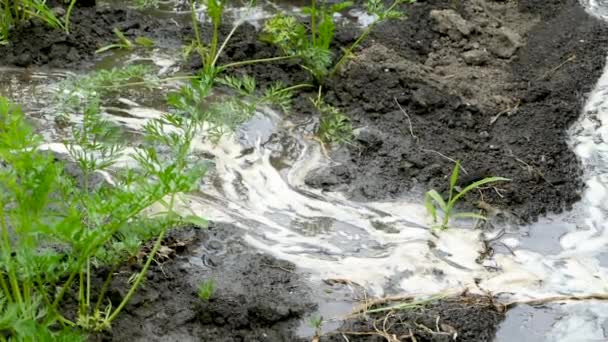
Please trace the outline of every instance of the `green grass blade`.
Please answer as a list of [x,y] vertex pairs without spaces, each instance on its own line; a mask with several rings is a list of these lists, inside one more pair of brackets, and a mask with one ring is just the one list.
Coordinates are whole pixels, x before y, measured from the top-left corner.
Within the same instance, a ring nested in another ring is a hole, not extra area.
[[455,203],[456,201],[467,193],[486,184],[498,182],[503,181],[510,181],[510,179],[502,177],[488,177],[481,180],[475,182],[467,186],[452,199],[451,202]]
[[480,214],[469,212],[463,212],[461,213],[457,213],[452,216],[455,218],[472,218],[486,221],[488,219],[484,216]]
[[440,208],[442,210],[445,212],[447,211],[448,207],[445,201],[441,196],[436,190],[431,190],[427,192],[427,196],[429,196]]
[[461,162],[457,161],[454,167],[453,171],[451,175],[450,182],[450,197],[449,201],[451,201],[451,199],[453,196],[453,192],[459,177],[460,163]]

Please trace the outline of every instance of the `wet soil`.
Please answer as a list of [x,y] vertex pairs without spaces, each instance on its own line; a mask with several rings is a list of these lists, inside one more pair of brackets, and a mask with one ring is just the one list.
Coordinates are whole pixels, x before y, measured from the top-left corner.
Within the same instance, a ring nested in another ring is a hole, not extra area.
[[[132,42],[139,37],[145,37],[153,40],[158,44],[179,46],[180,43],[173,38],[179,30],[174,22],[159,19],[128,9],[89,6],[75,8],[72,12],[69,35],[60,30],[50,29],[39,20],[33,19],[13,29],[10,34],[10,42],[6,45],[0,45],[0,65],[13,65],[22,67],[37,66],[44,66],[67,69],[88,67],[101,55],[96,55],[95,51],[110,44],[118,43],[118,39],[112,30],[119,29]],[[65,9],[60,6],[53,7],[56,13],[65,13]]]
[[[481,200],[510,210],[521,219],[533,219],[548,212],[561,212],[578,199],[582,187],[580,163],[568,147],[566,130],[579,116],[585,96],[592,88],[605,63],[607,26],[586,14],[576,0],[548,2],[527,1],[513,2],[467,1],[452,9],[450,1],[426,1],[411,5],[409,19],[403,24],[387,24],[379,27],[370,46],[363,50],[338,79],[333,79],[327,97],[350,116],[359,130],[354,143],[332,153],[335,165],[315,172],[308,177],[307,184],[326,189],[344,189],[355,199],[384,199],[405,195],[412,187],[446,189],[447,180],[456,159],[462,161],[461,185],[489,176],[505,176],[513,181],[482,192]],[[394,37],[408,36],[402,30],[427,32],[397,44]]]
[[[461,185],[488,176],[506,176],[513,181],[484,190],[478,199],[509,210],[525,221],[552,211],[559,212],[577,200],[582,187],[580,163],[567,145],[567,129],[579,116],[584,99],[603,69],[608,27],[586,14],[576,0],[551,1],[423,0],[406,7],[409,19],[381,24],[342,73],[323,84],[328,101],[346,113],[357,127],[355,141],[330,152],[335,165],[315,171],[307,177],[307,184],[318,188],[343,191],[356,200],[387,199],[408,195],[412,189],[445,189],[455,159],[462,161]],[[252,250],[239,237],[238,228],[216,224],[208,230],[190,230],[177,233],[169,260],[154,265],[144,286],[114,325],[112,332],[94,339],[118,341],[298,341],[293,332],[299,320],[315,308],[307,285],[295,274],[293,265]],[[133,11],[103,8],[78,8],[74,14],[71,35],[53,31],[34,21],[14,29],[12,43],[0,47],[0,65],[67,67],[87,67],[95,60],[94,50],[116,40],[111,27],[118,27],[131,39],[141,35],[168,41],[188,36],[189,31]],[[502,316],[490,303],[450,299],[426,306],[424,311],[402,311],[389,318],[395,335],[407,336],[411,330],[419,341],[441,341],[447,334],[432,334],[414,323],[420,323],[435,332],[458,332],[459,338],[469,341],[490,341]],[[221,61],[277,56],[277,50],[258,40],[258,35],[249,25],[242,25]],[[281,80],[288,84],[311,81],[296,63],[286,62],[245,67],[233,72],[254,75],[260,84]],[[346,321],[341,330],[367,332],[384,315]],[[200,300],[196,294],[199,283],[214,278],[217,290],[208,302]],[[297,94],[294,108],[300,115],[314,113],[307,98],[314,92]],[[352,28],[339,29],[335,49],[353,42],[357,34]],[[123,297],[127,275],[119,274],[112,287],[115,301]],[[355,335],[347,337],[352,341],[383,340],[379,336]],[[340,341],[344,338],[339,334],[323,337],[327,341]],[[201,64],[194,60],[189,67],[193,70]],[[435,327],[437,316],[445,326]]]
[[[415,341],[426,342],[455,341],[488,342],[492,341],[496,331],[496,327],[502,320],[504,315],[500,307],[495,306],[491,299],[484,297],[460,296],[433,302],[428,304],[413,308],[398,309],[363,315],[347,320],[338,330],[321,337],[319,341],[326,342],[351,341],[382,342],[388,340],[392,337],[399,341]],[[402,305],[405,303],[392,303],[392,306]]]
[[[296,341],[295,331],[300,319],[315,308],[308,285],[294,272],[294,265],[257,252],[243,242],[239,229],[229,225],[212,223],[209,228],[192,228],[176,230],[166,239],[157,259],[159,262],[150,267],[146,283],[137,292],[124,311],[113,324],[111,332],[91,337],[93,341],[277,341]],[[134,265],[118,271],[113,282],[109,295],[114,305],[118,304],[127,291],[128,278],[133,272]],[[208,280],[215,282],[215,289],[209,300],[202,300],[197,296],[199,285]],[[101,284],[106,275],[101,272],[96,280]]]

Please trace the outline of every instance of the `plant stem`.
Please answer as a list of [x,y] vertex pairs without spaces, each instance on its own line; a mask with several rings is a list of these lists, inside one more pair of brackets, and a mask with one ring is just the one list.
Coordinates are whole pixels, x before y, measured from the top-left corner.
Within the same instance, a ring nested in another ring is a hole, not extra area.
[[230,32],[226,38],[218,51],[215,55],[215,57],[212,63],[212,66],[215,66],[219,57],[226,46],[228,42],[234,34],[239,26],[243,23],[240,20],[239,22],[235,24]]
[[220,69],[224,69],[233,67],[237,67],[247,65],[266,62],[271,62],[298,58],[301,56],[295,55],[291,56],[283,56],[266,58],[258,59],[229,63],[221,66]]
[[284,88],[278,91],[278,93],[281,93],[295,90],[305,88],[314,88],[315,86],[311,84],[300,84],[292,86],[285,88]]
[[371,23],[368,27],[358,39],[346,50],[340,59],[334,66],[331,71],[329,75],[332,76],[335,74],[340,67],[352,53],[352,52],[369,34],[376,24],[378,22]]
[[193,28],[195,33],[195,37],[197,44],[199,48],[204,46],[202,43],[199,26],[198,20],[196,15],[196,11],[194,5],[194,0],[190,0],[191,13],[191,17]]
[[11,286],[13,292],[13,296],[17,304],[24,310],[23,301],[20,288],[18,283],[18,279],[16,273],[14,269],[14,265],[11,259],[12,257],[10,238],[8,232],[8,228],[6,224],[6,217],[4,209],[4,203],[0,201],[0,227],[2,231],[5,255],[8,271],[8,279]]
[[[110,325],[113,320],[114,320],[129,301],[145,277],[153,259],[160,248],[161,247],[164,236],[168,229],[168,226],[163,228],[158,237],[152,250],[148,256],[148,258],[143,268],[138,275],[134,283],[127,294],[119,305],[116,309],[105,321],[106,325]],[[168,206],[167,211],[167,215],[171,217],[175,215],[173,211],[175,200],[175,193],[172,193]]]
[[[151,82],[142,81],[140,82],[135,82],[119,84],[114,85],[102,86],[99,88],[108,89],[113,89],[118,88],[136,86],[147,85]],[[193,75],[190,75],[186,76],[180,76],[170,77],[158,80],[158,82],[162,83],[181,80],[186,80],[195,79],[199,77],[194,75]]]
[[2,272],[0,272],[0,285],[2,289],[4,296],[7,300],[9,303],[13,303],[13,301],[12,296],[5,279],[4,278],[4,273]]
[[312,45],[316,47],[316,35],[317,37],[316,28],[316,0],[312,0],[311,9],[311,25]]
[[65,15],[65,23],[64,25],[65,31],[68,35],[69,34],[69,30],[71,13],[77,0],[72,0],[69,5]]
[[100,308],[104,297],[106,292],[109,287],[110,284],[113,277],[113,273],[115,272],[118,267],[118,264],[117,264],[113,266],[105,280],[100,291],[98,299],[95,307],[95,311],[99,311]]
[[[332,76],[336,73],[339,68],[352,53],[352,52],[371,32],[376,25],[383,20],[377,18],[373,23],[369,25],[359,38],[347,49],[340,59],[334,66],[331,71],[329,75]],[[399,0],[395,0],[384,13],[388,13],[394,10],[394,9],[400,2]]]
[[169,227],[165,227],[160,233],[151,252],[150,253],[146,262],[143,268],[138,275],[134,283],[122,301],[112,314],[106,319],[106,323],[109,324],[114,320],[126,305],[134,294],[146,275],[152,261],[154,257],[160,248],[165,234],[168,228]]

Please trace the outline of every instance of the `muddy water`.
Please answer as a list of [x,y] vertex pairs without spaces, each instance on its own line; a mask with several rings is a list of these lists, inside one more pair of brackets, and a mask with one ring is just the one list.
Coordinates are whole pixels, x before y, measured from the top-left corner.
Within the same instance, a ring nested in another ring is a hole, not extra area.
[[[294,263],[317,285],[328,279],[348,279],[375,295],[392,294],[434,294],[438,292],[456,292],[468,288],[474,292],[493,292],[511,300],[538,298],[557,295],[582,295],[608,292],[608,233],[606,217],[608,191],[608,69],[591,95],[580,119],[571,129],[571,145],[583,162],[587,186],[580,201],[571,212],[541,219],[534,226],[518,227],[496,222],[494,231],[486,232],[470,229],[471,222],[459,222],[460,227],[441,232],[431,231],[420,192],[397,201],[360,203],[349,201],[338,193],[329,193],[307,188],[302,181],[309,170],[333,162],[325,157],[318,143],[310,139],[313,123],[292,121],[269,109],[263,109],[233,135],[226,136],[216,145],[208,143],[202,134],[196,146],[196,153],[213,159],[216,167],[197,192],[188,196],[184,207],[212,220],[236,224],[243,229],[246,241],[257,248]],[[600,341],[608,339],[608,305],[597,302],[550,304],[543,307],[520,306],[510,312],[498,334],[497,341]],[[64,132],[55,125],[54,111],[48,107],[55,84],[69,73],[60,70],[48,72],[17,69],[0,69],[0,94],[7,95],[22,103],[49,143],[48,148],[60,150]],[[105,116],[137,135],[146,120],[160,116],[165,108],[151,98],[119,98],[106,105]],[[174,64],[166,53],[152,56],[117,56],[102,62],[102,66],[145,60],[153,61],[163,73],[171,72]],[[334,303],[329,299],[323,299],[320,313],[325,317],[339,316],[351,308],[343,299]],[[608,16],[608,2],[589,0],[585,5],[593,15]],[[480,260],[479,256],[485,249],[486,241],[497,251],[493,256]]]

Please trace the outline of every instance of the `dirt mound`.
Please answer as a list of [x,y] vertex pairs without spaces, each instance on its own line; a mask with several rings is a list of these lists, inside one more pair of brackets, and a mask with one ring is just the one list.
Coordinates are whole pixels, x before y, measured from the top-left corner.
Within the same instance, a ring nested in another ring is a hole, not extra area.
[[[378,28],[371,45],[357,56],[337,79],[333,79],[328,94],[329,101],[343,109],[358,129],[354,143],[334,152],[331,157],[338,165],[314,172],[306,179],[309,185],[332,190],[346,188],[352,198],[363,200],[392,198],[403,195],[417,186],[423,190],[431,188],[445,189],[454,160],[460,160],[466,172],[461,172],[463,184],[488,176],[511,177],[511,182],[483,192],[482,200],[507,208],[523,219],[534,218],[549,211],[559,212],[577,200],[582,187],[580,165],[567,143],[567,129],[580,114],[585,94],[592,88],[604,65],[607,26],[586,14],[576,0],[537,4],[528,1],[520,3],[472,0],[451,8],[448,1],[419,2],[411,6],[409,19],[402,23],[389,23]],[[396,33],[403,28],[416,27],[420,40],[395,43]],[[541,19],[536,13],[546,13]]]
[[[178,30],[176,26],[169,21],[163,21],[150,17],[138,12],[125,9],[101,7],[84,7],[74,9],[72,14],[69,35],[60,30],[54,30],[45,25],[40,20],[33,19],[15,28],[11,32],[9,45],[0,45],[0,65],[13,65],[25,67],[32,65],[62,68],[81,67],[88,66],[96,56],[95,51],[102,47],[118,41],[112,29],[117,28],[129,39],[134,39],[138,37],[147,37],[155,40],[160,39],[164,43],[175,37]],[[56,11],[65,12],[63,8],[57,6]],[[181,44],[179,40],[174,44]]]
[[[124,311],[114,323],[110,333],[93,338],[102,341],[295,341],[294,331],[300,319],[314,307],[308,288],[294,271],[292,264],[252,250],[239,237],[239,230],[230,225],[213,224],[207,229],[191,229],[175,231],[166,241],[166,251],[173,260],[151,266],[146,282],[135,295]],[[113,301],[118,303],[127,290],[124,285],[130,272],[123,276],[119,273],[114,280],[112,289],[109,293]],[[214,280],[216,289],[208,301],[201,300],[196,293],[201,283],[210,279]],[[164,256],[161,250],[160,260]],[[104,280],[100,275],[99,282]]]
[[419,307],[399,309],[352,318],[345,322],[339,330],[321,338],[320,341],[325,342],[351,341],[380,342],[386,341],[393,337],[400,341],[439,342],[439,341],[488,342],[493,341],[497,326],[505,316],[494,304],[491,299],[484,297],[476,297],[462,296],[433,302]]

